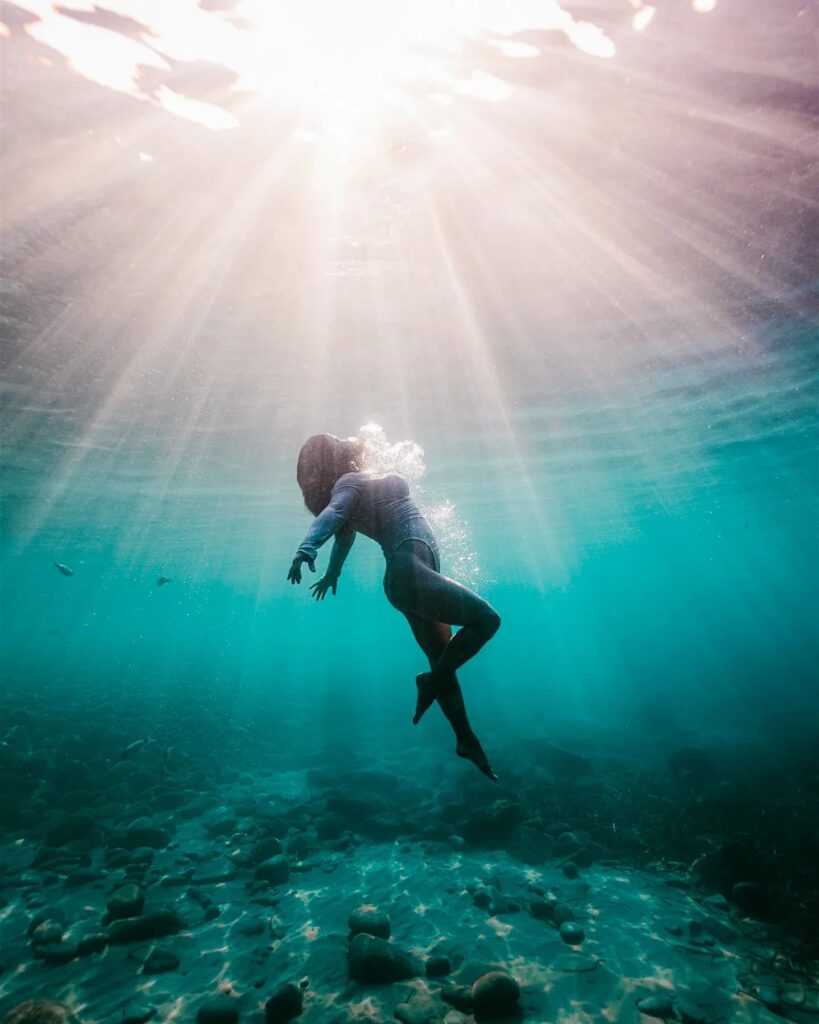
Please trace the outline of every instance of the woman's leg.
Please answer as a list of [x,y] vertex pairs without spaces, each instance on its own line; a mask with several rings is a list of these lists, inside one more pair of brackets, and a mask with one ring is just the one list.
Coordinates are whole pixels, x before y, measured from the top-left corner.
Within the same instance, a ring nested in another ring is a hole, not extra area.
[[[471,761],[485,774],[493,780],[497,778],[480,743],[469,722],[461,689],[456,676],[452,674],[441,680],[434,696],[456,735],[456,754]],[[452,637],[449,625],[419,618],[411,613],[406,616],[417,642],[428,658],[431,668],[437,661]],[[418,677],[418,701],[414,723],[418,722],[428,706],[426,683],[432,681],[429,673]]]
[[[408,613],[406,617],[418,644],[426,655],[432,669],[451,639],[451,629],[449,625],[419,618],[419,617]],[[453,672],[442,685],[437,695],[438,703],[450,723],[457,738],[465,737],[473,733],[468,720],[460,686],[456,676]],[[418,705],[413,723],[417,724],[426,708],[421,686],[419,686]]]
[[429,565],[423,553],[429,551],[421,542],[410,542],[403,545],[394,555],[389,570],[389,600],[405,614],[433,622],[461,626],[459,630],[448,642],[431,668],[433,677],[440,681],[452,674],[479,651],[500,627],[500,616],[487,602],[463,585],[442,575]]

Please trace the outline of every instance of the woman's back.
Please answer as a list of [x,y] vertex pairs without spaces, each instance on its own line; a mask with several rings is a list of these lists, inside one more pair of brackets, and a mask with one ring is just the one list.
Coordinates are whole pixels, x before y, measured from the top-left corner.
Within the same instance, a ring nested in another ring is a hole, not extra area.
[[342,476],[334,486],[330,504],[341,501],[348,509],[346,522],[353,529],[378,542],[388,559],[400,544],[409,539],[419,539],[434,545],[434,538],[426,520],[410,495],[409,486],[405,478],[394,472],[376,476],[364,472],[354,472]]

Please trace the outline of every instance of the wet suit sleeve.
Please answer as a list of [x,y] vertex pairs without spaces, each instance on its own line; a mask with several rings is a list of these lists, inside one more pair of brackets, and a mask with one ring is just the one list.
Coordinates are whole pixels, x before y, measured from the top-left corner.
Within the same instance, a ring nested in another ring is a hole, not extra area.
[[[358,488],[355,481],[342,477],[333,488],[330,501],[327,506],[315,520],[303,542],[297,551],[311,559],[315,558],[318,550],[330,537],[338,534],[347,523],[348,518],[358,499]],[[341,542],[347,546],[338,564],[339,569],[353,541],[343,536]],[[354,532],[350,526],[349,532],[354,538]]]
[[344,563],[355,539],[356,531],[346,522],[336,533],[333,546],[325,575],[333,582],[338,580]]

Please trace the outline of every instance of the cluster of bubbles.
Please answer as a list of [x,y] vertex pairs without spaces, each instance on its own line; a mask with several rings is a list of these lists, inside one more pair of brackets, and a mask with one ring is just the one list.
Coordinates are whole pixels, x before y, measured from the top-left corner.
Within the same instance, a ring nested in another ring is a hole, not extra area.
[[425,492],[422,482],[426,469],[423,448],[415,442],[408,440],[390,444],[382,426],[369,422],[360,428],[355,438],[361,449],[360,466],[363,471],[375,474],[396,473],[407,479],[418,505],[438,540],[446,573],[467,585],[475,586],[482,576],[469,529],[450,500],[437,500]]

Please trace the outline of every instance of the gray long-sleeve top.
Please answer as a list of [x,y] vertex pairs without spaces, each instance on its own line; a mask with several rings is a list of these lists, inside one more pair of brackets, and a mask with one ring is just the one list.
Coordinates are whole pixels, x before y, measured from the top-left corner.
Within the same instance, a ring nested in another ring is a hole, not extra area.
[[311,559],[315,558],[317,551],[331,536],[336,537],[326,575],[333,579],[337,578],[358,531],[379,543],[388,562],[398,546],[408,539],[424,540],[437,554],[437,547],[434,536],[422,514],[410,496],[408,482],[401,476],[392,472],[377,477],[360,471],[341,476],[333,488],[330,501],[313,523],[298,551]]

